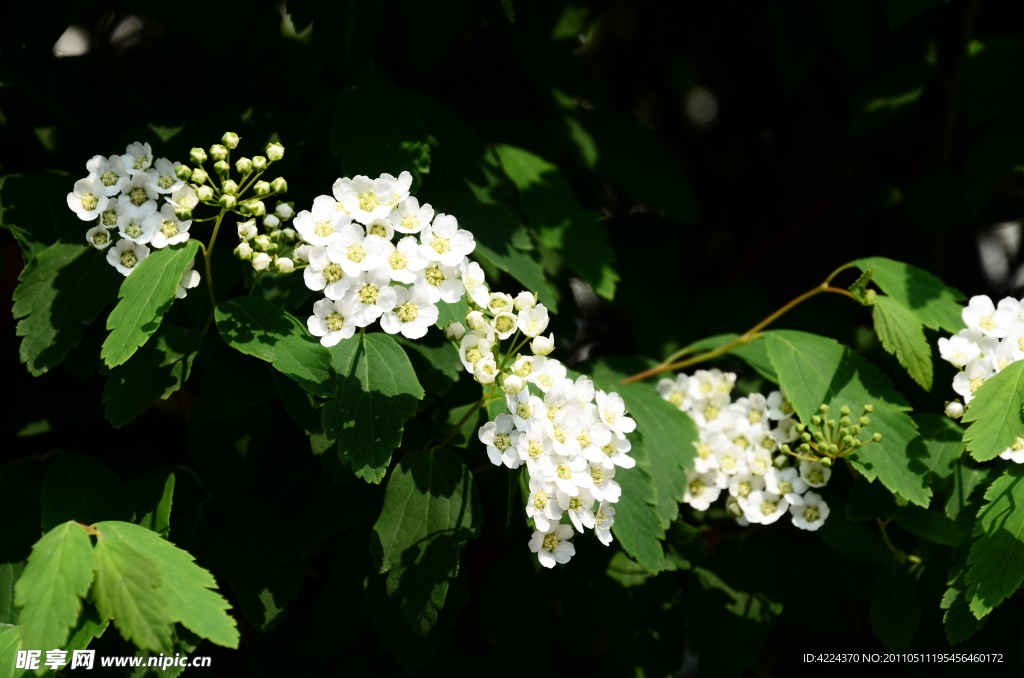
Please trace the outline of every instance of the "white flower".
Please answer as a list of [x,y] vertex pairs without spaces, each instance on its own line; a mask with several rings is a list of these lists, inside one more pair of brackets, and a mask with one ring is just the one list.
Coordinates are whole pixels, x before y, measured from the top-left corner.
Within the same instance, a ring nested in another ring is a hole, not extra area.
[[971,298],[968,306],[963,309],[962,314],[963,321],[969,329],[977,328],[987,335],[999,338],[1006,336],[1010,325],[1017,316],[1013,310],[1005,308],[997,310],[988,296],[980,295]]
[[752,524],[770,524],[776,522],[789,509],[789,502],[784,498],[776,494],[766,491],[758,490],[750,493],[745,504],[741,504],[744,510],[744,518]]
[[391,181],[392,196],[387,205],[392,206],[400,202],[407,200],[410,196],[409,194],[412,181],[412,175],[407,171],[403,171],[397,178],[387,173],[382,173],[379,177],[379,179]]
[[98,176],[92,174],[87,177],[76,181],[72,192],[67,195],[67,204],[70,209],[75,212],[80,220],[89,221],[96,218],[107,208],[108,200],[106,189]]
[[463,259],[461,278],[466,291],[474,303],[478,306],[483,307],[487,306],[489,294],[488,288],[485,283],[485,278],[483,270],[477,262],[467,263],[469,259]]
[[[714,431],[721,431],[732,426],[735,420],[735,414],[728,409],[730,402],[730,395],[716,390],[708,399],[700,399],[689,412],[699,427],[706,427]],[[694,384],[692,378],[690,384]],[[691,396],[693,391],[691,387]]]
[[422,271],[427,265],[427,260],[420,254],[418,244],[414,236],[407,236],[398,241],[397,245],[392,245],[388,242],[382,265],[388,269],[391,279],[397,282],[408,284],[414,284],[417,280],[417,272]]
[[356,328],[353,318],[353,310],[348,302],[344,300],[337,300],[323,299],[314,303],[314,314],[307,319],[307,326],[312,335],[320,337],[320,343],[327,347],[334,346],[342,340],[352,337]]
[[349,288],[352,277],[346,277],[341,265],[330,260],[326,247],[309,246],[305,253],[308,259],[309,264],[303,271],[304,282],[309,289],[316,291],[323,290],[326,296],[333,300],[340,299]]
[[276,257],[273,264],[279,273],[290,273],[294,271],[294,263],[290,258],[284,257]]
[[704,473],[715,470],[719,468],[719,458],[711,444],[717,443],[720,447],[724,442],[725,446],[729,444],[721,434],[716,434],[705,429],[701,429],[699,432],[701,439],[693,444],[696,449],[696,456],[694,460],[694,469],[699,473]]
[[183,298],[187,296],[187,290],[192,289],[198,286],[200,282],[200,276],[199,272],[194,270],[194,260],[187,265],[187,266],[178,284],[175,294],[176,298]]
[[624,401],[616,392],[608,393],[597,391],[595,397],[600,420],[619,433],[628,433],[636,430],[636,422],[626,415],[626,409]]
[[105,192],[108,197],[116,195],[120,191],[119,184],[121,179],[127,172],[123,161],[120,156],[114,155],[108,158],[101,155],[96,155],[88,161],[86,167],[90,174],[97,176],[105,188]]
[[97,225],[86,232],[86,240],[90,245],[99,250],[105,250],[111,245],[113,241],[107,229],[101,225]]
[[548,478],[553,481],[558,489],[571,496],[578,496],[581,488],[593,488],[594,484],[591,474],[591,469],[585,459],[578,457],[553,455],[548,458],[548,463],[543,467]]
[[546,393],[556,385],[560,380],[564,379],[567,372],[566,368],[560,361],[548,358],[544,363],[541,369],[535,371],[531,382],[537,385],[540,390]]
[[612,437],[607,443],[599,447],[603,457],[598,460],[592,459],[588,456],[588,460],[595,464],[599,463],[607,469],[617,466],[624,468],[631,468],[635,466],[636,460],[628,455],[631,448],[631,443],[623,434],[612,431]]
[[953,387],[956,392],[963,397],[965,403],[969,403],[973,400],[975,391],[991,376],[995,373],[993,362],[990,358],[978,358],[968,363],[964,371],[958,373],[953,379]]
[[807,492],[803,496],[804,504],[790,506],[790,510],[793,525],[801,529],[814,531],[823,525],[829,514],[829,507],[819,494],[812,492]]
[[769,418],[776,421],[792,417],[795,411],[793,406],[782,391],[773,391],[768,396],[766,401]]
[[134,175],[145,172],[151,165],[153,161],[151,146],[147,143],[135,142],[127,146],[126,153],[120,157],[129,175]]
[[154,236],[162,222],[159,218],[155,219],[149,217],[160,216],[156,211],[156,201],[148,201],[138,208],[130,203],[120,205],[118,221],[118,233],[123,238],[141,244],[148,243]]
[[711,503],[718,499],[721,491],[715,481],[715,476],[714,472],[700,473],[693,471],[687,471],[688,480],[683,501],[698,511],[707,511]]
[[731,496],[735,497],[739,500],[741,505],[745,505],[748,499],[753,492],[759,491],[765,489],[765,481],[763,476],[753,475],[747,470],[745,470],[729,477],[727,487]]
[[546,422],[538,419],[533,419],[527,422],[518,441],[518,447],[520,458],[527,464],[529,475],[534,476],[543,475],[543,469],[548,467],[548,458],[554,450]]
[[606,502],[601,502],[598,510],[595,514],[595,525],[594,530],[596,535],[603,545],[609,545],[613,539],[611,528],[614,522],[614,516],[616,511],[615,507]]
[[267,270],[272,262],[270,255],[264,252],[261,252],[252,257],[251,262],[254,269],[258,271],[263,271]]
[[539,531],[534,532],[529,544],[530,549],[537,554],[539,562],[546,568],[553,568],[556,563],[567,563],[575,553],[575,549],[572,543],[568,541],[573,535],[573,528],[568,525],[554,525],[550,531],[543,532]]
[[521,291],[514,300],[514,306],[518,311],[522,311],[526,309],[531,308],[538,302],[535,297],[531,292],[525,291]]
[[117,219],[120,213],[125,208],[116,201],[108,199],[107,208],[99,214],[99,225],[109,230],[117,228]]
[[262,218],[262,222],[264,226],[268,231],[276,229],[281,225],[280,219],[276,216],[272,214],[267,214]]
[[962,367],[972,360],[978,357],[981,352],[981,347],[962,336],[953,336],[949,338],[942,337],[938,341],[938,345],[941,357],[945,360],[959,367]]
[[140,262],[148,256],[150,252],[149,248],[142,244],[135,243],[129,240],[121,240],[112,247],[108,249],[106,257],[108,262],[112,265],[124,276],[128,276]]
[[295,247],[292,252],[292,260],[298,263],[308,262],[309,258],[309,253],[313,247],[308,244],[304,243]]
[[493,315],[501,312],[510,312],[514,310],[514,303],[513,299],[510,295],[496,292],[489,295],[486,307]]
[[955,419],[960,417],[965,413],[964,405],[959,400],[955,400],[946,404],[945,412],[948,416]]
[[425,335],[429,328],[437,322],[439,311],[422,290],[418,288],[409,289],[401,287],[392,287],[396,295],[393,309],[385,312],[381,318],[381,327],[386,333],[394,334],[399,332],[408,339],[416,339]]
[[[534,419],[541,420],[546,420],[548,408],[542,399],[535,395],[531,395],[528,389],[522,389],[517,392],[506,394],[506,406],[510,413],[517,428],[525,429],[529,421]],[[506,377],[506,382],[510,379],[522,379],[514,375]]]
[[466,322],[471,330],[482,330],[487,329],[490,327],[488,322],[482,312],[478,311],[468,311],[466,317]]
[[189,185],[185,185],[172,192],[168,202],[178,208],[185,209],[194,209],[199,203],[199,199],[194,189]]
[[460,265],[464,257],[470,254],[475,248],[476,244],[471,233],[465,230],[458,229],[457,219],[453,216],[444,214],[438,214],[430,225],[421,231],[421,254],[430,261],[437,261],[446,266],[455,267]]
[[258,232],[254,218],[247,221],[237,225],[237,232],[240,240],[249,241],[258,236]]
[[465,369],[469,372],[474,372],[476,364],[482,360],[491,358],[492,354],[491,350],[492,342],[485,338],[473,333],[469,333],[464,336],[460,342],[459,355]]
[[489,384],[495,381],[498,371],[498,367],[496,361],[492,358],[484,358],[476,363],[472,371],[474,378],[482,384]]
[[[424,289],[430,296],[433,302],[442,301],[453,303],[461,299],[465,291],[464,283],[458,277],[460,272],[457,267],[449,266],[436,262],[429,262],[426,267],[415,272],[415,285]],[[422,246],[420,246],[420,254],[422,257]]]
[[176,176],[175,169],[182,163],[178,162],[171,163],[167,158],[160,158],[155,161],[150,169],[146,170],[159,193],[164,194],[171,193],[184,185],[184,182]]
[[576,530],[582,533],[585,528],[593,528],[595,524],[595,517],[592,509],[595,501],[588,489],[580,489],[578,496],[571,496],[556,488],[556,495],[559,506],[563,511],[567,512]]
[[596,499],[600,501],[617,502],[621,494],[621,488],[614,478],[615,472],[614,468],[610,469],[606,469],[601,466],[591,466],[589,470],[593,487],[592,486],[591,491]]
[[502,390],[507,394],[514,395],[524,391],[523,390],[527,384],[522,378],[514,375],[508,375],[503,380],[501,386]]
[[466,330],[462,323],[449,321],[450,324],[446,327],[444,331],[446,338],[457,342],[461,342],[461,340],[465,334]]
[[531,476],[529,483],[530,494],[525,508],[528,516],[533,519],[534,523],[539,530],[546,532],[561,519],[562,512],[556,501],[556,489],[553,483],[536,476]]
[[[354,276],[364,271],[369,271],[378,267],[388,253],[389,243],[378,236],[365,234],[360,226],[350,223],[341,227],[328,246],[328,255],[333,262],[340,264],[346,275]],[[299,216],[295,222],[298,226]]]
[[1009,448],[999,455],[1000,458],[1006,460],[1019,464],[1024,462],[1024,439],[1018,437],[1012,447]]
[[518,315],[518,327],[526,337],[536,337],[542,334],[549,324],[549,316],[547,308],[542,304],[537,304],[536,306],[520,311]]
[[549,337],[538,336],[533,339],[530,344],[531,351],[538,356],[545,356],[551,353],[554,349],[554,341],[553,332],[547,336]]
[[367,224],[374,220],[387,217],[391,211],[393,192],[396,182],[383,177],[373,180],[363,175],[358,175],[351,179],[343,178],[336,181],[333,187],[333,195],[351,217],[362,224]]
[[664,378],[659,381],[657,385],[657,389],[662,398],[668,401],[683,411],[687,411],[691,408],[693,401],[689,394],[689,388],[690,378],[686,374],[679,373],[674,380],[670,378]]
[[518,452],[518,440],[521,434],[514,426],[513,417],[507,414],[497,415],[496,420],[485,423],[478,431],[478,438],[486,446],[488,457],[494,465],[499,466],[503,464],[509,468],[518,468],[522,462]]
[[803,493],[807,491],[807,483],[799,476],[796,468],[789,466],[783,469],[772,467],[764,476],[766,489],[772,493],[784,497],[790,504],[797,505],[803,504]]
[[818,461],[801,460],[800,465],[800,476],[807,485],[814,488],[820,488],[825,486],[828,482],[831,476],[832,472],[831,468],[825,467]]
[[152,226],[154,232],[149,243],[155,248],[160,249],[170,245],[175,245],[185,242],[190,236],[189,231],[192,221],[182,221],[177,218],[173,205],[166,203],[159,210],[149,215],[143,222],[143,229]]
[[394,234],[394,229],[390,221],[386,219],[375,219],[365,226],[365,230],[368,235],[376,235],[390,241]]
[[500,340],[508,339],[517,329],[517,320],[515,314],[508,312],[502,312],[495,315],[491,323],[492,327]]
[[[312,211],[303,210],[295,216],[294,228],[306,242],[316,246],[328,246],[341,240],[343,231],[347,230],[352,234],[358,234],[360,241],[364,234],[363,229],[351,224],[351,217],[343,212],[337,210],[335,201],[329,196],[319,196],[314,200]],[[346,244],[352,240],[351,234]]]
[[434,212],[430,204],[419,205],[418,200],[414,197],[409,197],[396,205],[390,212],[388,218],[396,231],[407,234],[417,234],[434,218]]
[[[362,272],[349,279],[349,288],[345,295],[353,309],[354,321],[357,327],[365,327],[377,320],[382,314],[395,308],[397,299],[397,290],[389,285],[390,277],[385,269],[375,269],[374,270]],[[417,315],[414,310],[413,319]]]
[[141,207],[152,201],[154,212],[156,208],[156,201],[160,195],[152,178],[147,173],[143,172],[133,175],[125,175],[118,184],[122,193],[117,200],[122,204]]

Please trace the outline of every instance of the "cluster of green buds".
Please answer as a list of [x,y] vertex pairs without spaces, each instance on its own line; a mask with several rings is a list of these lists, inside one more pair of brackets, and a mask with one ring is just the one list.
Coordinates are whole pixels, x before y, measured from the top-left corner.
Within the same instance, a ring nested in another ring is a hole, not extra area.
[[[237,181],[232,178],[231,151],[237,148],[240,138],[236,133],[228,132],[223,135],[221,143],[212,145],[208,151],[198,147],[191,149],[190,157],[195,166],[181,165],[176,168],[177,177],[191,184],[199,201],[205,204],[219,208],[223,212],[232,212],[243,217],[261,217],[269,213],[264,201],[273,196],[286,193],[288,188],[286,180],[282,177],[276,177],[273,181],[259,180],[272,163],[283,158],[285,148],[278,142],[268,144],[265,150],[266,156],[244,157],[235,160],[234,167],[239,176]],[[191,209],[179,208],[178,218],[191,219]],[[214,161],[209,171],[205,165],[210,160]]]
[[830,408],[826,403],[819,407],[820,415],[811,416],[810,425],[799,423],[796,427],[800,437],[800,443],[795,451],[788,445],[783,445],[781,449],[785,453],[809,461],[819,461],[826,467],[831,466],[834,461],[843,457],[864,445],[882,440],[882,434],[876,432],[869,438],[863,440],[858,437],[871,422],[869,415],[873,410],[873,404],[864,404],[862,414],[855,420],[851,419],[851,409],[845,405],[840,408],[840,419],[829,419],[828,415]]

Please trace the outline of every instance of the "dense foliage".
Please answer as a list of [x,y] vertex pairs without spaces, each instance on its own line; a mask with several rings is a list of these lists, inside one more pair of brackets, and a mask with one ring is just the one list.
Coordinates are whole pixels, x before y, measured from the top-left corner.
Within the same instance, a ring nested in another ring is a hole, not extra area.
[[[301,671],[365,674],[787,675],[821,670],[803,655],[836,652],[997,653],[1003,662],[983,670],[1020,673],[1024,567],[1024,309],[1019,302],[1023,147],[1014,75],[1024,59],[1023,9],[1011,2],[875,0],[685,3],[458,1],[373,3],[296,1],[222,9],[129,2],[21,3],[0,10],[0,217],[4,290],[13,300],[2,341],[7,389],[0,456],[0,678],[32,673],[14,665],[19,650],[94,649],[101,656],[210,655],[217,674],[276,675]],[[978,673],[974,665],[922,663],[901,667],[914,674]],[[130,675],[178,675],[174,668],[129,670]]]

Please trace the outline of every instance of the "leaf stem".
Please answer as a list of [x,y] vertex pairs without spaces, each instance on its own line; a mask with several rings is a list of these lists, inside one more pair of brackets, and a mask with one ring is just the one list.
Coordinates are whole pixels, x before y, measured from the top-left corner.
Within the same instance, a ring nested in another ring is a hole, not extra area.
[[211,308],[210,312],[202,331],[203,336],[207,333],[213,321],[216,306],[216,302],[212,279],[212,271],[211,267],[212,251],[216,241],[223,218],[227,211],[223,209],[217,215],[210,241],[208,246],[204,248],[204,258],[205,264],[206,280]]
[[901,562],[910,562],[916,564],[922,562],[920,558],[914,555],[906,553],[894,545],[889,536],[887,531],[886,526],[891,519],[883,520],[880,518],[876,518],[877,523],[883,540],[888,548],[896,559]]
[[620,383],[626,384],[636,382],[667,371],[673,371],[720,356],[761,336],[760,332],[766,327],[790,310],[804,301],[823,292],[840,294],[853,298],[852,294],[843,288],[829,286],[830,278],[843,269],[838,269],[828,280],[795,298],[735,339],[715,349],[710,350],[688,359],[676,362],[669,362],[674,358],[684,353],[678,352],[657,366],[623,379]]

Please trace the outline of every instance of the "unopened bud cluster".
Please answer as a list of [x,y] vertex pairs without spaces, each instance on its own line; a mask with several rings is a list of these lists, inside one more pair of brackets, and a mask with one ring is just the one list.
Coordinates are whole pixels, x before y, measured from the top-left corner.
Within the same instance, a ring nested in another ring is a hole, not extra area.
[[736,379],[736,374],[712,370],[698,370],[691,376],[683,374],[661,380],[657,387],[662,397],[690,416],[697,425],[699,433],[693,470],[689,472],[684,502],[699,511],[707,511],[714,502],[723,496],[726,509],[740,525],[774,523],[788,512],[795,527],[816,531],[829,516],[829,507],[819,494],[809,490],[825,487],[831,476],[831,459],[797,458],[785,452],[802,434],[792,405],[782,391],[773,391],[766,396],[756,393],[733,400],[731,395]]
[[[956,400],[946,404],[946,413],[956,419],[964,414],[964,406],[972,401],[977,390],[987,380],[1013,363],[1024,358],[1024,303],[1013,297],[1007,297],[994,304],[988,296],[980,295],[971,298],[968,304],[962,311],[962,318],[966,327],[955,335],[938,339],[938,347],[942,358],[960,369],[952,384],[953,388],[963,399],[963,404]],[[1016,463],[1024,463],[1024,439],[1017,438],[1016,443],[998,456]]]
[[810,425],[799,423],[795,427],[799,435],[799,444],[794,452],[788,444],[782,446],[782,451],[798,458],[831,466],[834,460],[842,458],[864,445],[882,440],[882,434],[877,432],[865,440],[859,439],[864,430],[871,422],[869,415],[873,410],[873,405],[869,404],[864,405],[861,415],[854,420],[850,418],[851,411],[848,406],[842,406],[839,411],[840,417],[829,418],[830,406],[823,403],[819,409],[820,414],[812,415]]

